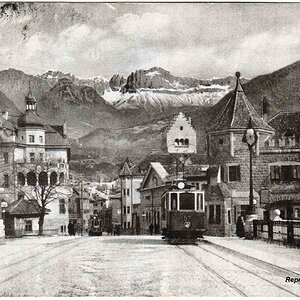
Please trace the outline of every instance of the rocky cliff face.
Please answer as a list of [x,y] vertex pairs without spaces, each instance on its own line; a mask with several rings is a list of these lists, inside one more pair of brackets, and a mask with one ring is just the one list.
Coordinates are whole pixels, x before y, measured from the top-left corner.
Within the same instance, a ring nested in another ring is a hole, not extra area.
[[118,74],[114,74],[110,80],[109,83],[109,87],[110,87],[112,91],[120,91],[125,84],[126,83],[126,79],[122,76]]
[[52,87],[62,78],[69,78],[75,85],[84,86],[88,86],[94,88],[100,96],[104,94],[104,92],[108,87],[109,89],[109,81],[105,78],[99,76],[95,77],[85,78],[86,79],[79,78],[74,75],[70,73],[65,73],[58,71],[50,71],[52,70],[37,76],[47,81],[48,84]]
[[0,71],[0,91],[6,95],[9,99],[13,101],[16,106],[21,110],[25,110],[25,104],[24,99],[26,94],[27,96],[29,89],[29,85],[33,93],[38,100],[46,91],[47,93],[50,89],[50,85],[44,80],[36,76],[28,75],[21,71],[13,69],[7,69],[9,70]]

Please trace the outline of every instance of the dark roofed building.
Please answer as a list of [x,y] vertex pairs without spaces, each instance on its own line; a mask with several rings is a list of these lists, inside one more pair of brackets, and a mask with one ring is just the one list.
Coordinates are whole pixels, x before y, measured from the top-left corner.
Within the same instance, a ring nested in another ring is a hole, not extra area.
[[268,132],[274,132],[274,129],[264,121],[262,117],[256,111],[251,103],[247,98],[240,82],[240,76],[237,71],[237,83],[234,92],[223,99],[223,104],[220,108],[219,113],[215,119],[213,125],[210,126],[207,131],[211,132],[240,129],[239,130],[247,128],[250,118],[252,121],[253,127],[256,129],[264,130]]

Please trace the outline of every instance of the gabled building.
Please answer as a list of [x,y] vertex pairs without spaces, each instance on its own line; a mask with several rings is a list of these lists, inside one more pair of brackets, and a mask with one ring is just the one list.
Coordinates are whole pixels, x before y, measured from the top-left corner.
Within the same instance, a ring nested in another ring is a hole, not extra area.
[[141,202],[140,198],[140,194],[138,190],[143,179],[143,173],[142,175],[138,166],[133,164],[128,158],[124,163],[123,167],[119,175],[121,194],[121,207],[122,205],[121,214],[121,218],[122,228],[128,232],[134,232],[136,227],[136,221],[139,207]]

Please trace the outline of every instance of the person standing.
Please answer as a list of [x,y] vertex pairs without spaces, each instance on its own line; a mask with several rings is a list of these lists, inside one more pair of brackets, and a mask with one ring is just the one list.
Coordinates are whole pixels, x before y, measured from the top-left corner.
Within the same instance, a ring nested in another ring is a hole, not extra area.
[[153,233],[153,225],[152,222],[149,226],[149,232],[151,236]]
[[239,238],[245,237],[244,220],[244,219],[240,212],[236,223],[236,233]]

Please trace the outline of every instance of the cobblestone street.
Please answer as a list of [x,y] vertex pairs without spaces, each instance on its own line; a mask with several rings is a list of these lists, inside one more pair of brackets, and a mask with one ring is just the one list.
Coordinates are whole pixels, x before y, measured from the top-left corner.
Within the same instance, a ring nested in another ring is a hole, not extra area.
[[0,284],[1,296],[300,296],[300,288],[298,284],[284,282],[286,274],[278,272],[274,274],[273,270],[241,259],[237,256],[221,250],[210,243],[200,242],[197,246],[191,245],[169,245],[157,236],[103,236],[101,237],[62,237],[30,238],[7,240],[5,245],[1,246]]

